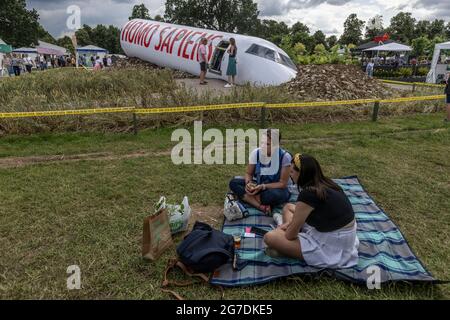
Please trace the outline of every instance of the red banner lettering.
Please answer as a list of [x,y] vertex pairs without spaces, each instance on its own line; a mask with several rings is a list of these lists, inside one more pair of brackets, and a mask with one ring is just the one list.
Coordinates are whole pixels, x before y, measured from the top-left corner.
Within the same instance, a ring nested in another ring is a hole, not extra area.
[[160,35],[160,39],[159,43],[155,46],[155,50],[158,51],[159,51],[162,45],[163,39],[164,31],[168,29],[171,29],[171,27],[165,27],[161,30]]
[[[160,25],[153,25],[146,33],[144,37],[144,45],[147,49],[150,46],[153,36],[158,29],[159,29]],[[153,31],[148,39],[149,32],[153,29]]]

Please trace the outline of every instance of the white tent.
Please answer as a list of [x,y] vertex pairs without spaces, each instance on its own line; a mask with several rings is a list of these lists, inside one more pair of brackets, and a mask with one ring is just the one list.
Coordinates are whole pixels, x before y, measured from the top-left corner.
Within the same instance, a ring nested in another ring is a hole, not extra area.
[[431,65],[431,68],[427,76],[427,82],[430,83],[436,83],[437,80],[440,75],[444,75],[447,71],[447,65],[445,64],[439,64],[438,66],[441,50],[450,50],[450,42],[446,42],[444,43],[436,44]]
[[36,48],[38,53],[41,54],[55,55],[59,56],[68,55],[68,51],[66,48],[62,47],[52,44],[39,40],[39,46]]
[[409,46],[393,42],[391,43],[390,43],[382,45],[367,49],[363,50],[364,51],[382,51],[401,52],[407,52],[412,51],[412,48]]

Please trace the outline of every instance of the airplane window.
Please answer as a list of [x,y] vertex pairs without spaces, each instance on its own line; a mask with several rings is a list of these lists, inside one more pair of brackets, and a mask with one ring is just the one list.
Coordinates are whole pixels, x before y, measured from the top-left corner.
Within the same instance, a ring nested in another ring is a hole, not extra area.
[[297,70],[296,66],[289,57],[283,54],[279,53],[280,58],[277,57],[276,53],[277,52],[273,50],[259,45],[253,44],[246,52],[246,53],[253,54],[260,57],[282,64],[292,69]]
[[260,57],[265,58],[270,60],[275,61],[276,59],[275,51],[265,47],[254,44],[245,52],[256,55]]
[[279,54],[281,58],[281,64],[282,64],[295,70],[297,70],[297,68],[295,64],[293,62],[289,57],[284,55],[280,53]]

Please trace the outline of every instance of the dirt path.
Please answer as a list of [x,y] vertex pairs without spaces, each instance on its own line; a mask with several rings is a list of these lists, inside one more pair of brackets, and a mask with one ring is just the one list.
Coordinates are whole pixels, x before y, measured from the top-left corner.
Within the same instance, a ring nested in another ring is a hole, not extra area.
[[186,88],[193,89],[195,90],[201,95],[208,93],[215,96],[219,96],[224,94],[228,94],[232,92],[232,89],[223,87],[227,83],[221,80],[211,79],[205,79],[209,83],[206,85],[200,85],[198,79],[176,79],[176,83],[186,86]]
[[[144,157],[167,156],[171,156],[172,149],[156,152],[142,151],[137,151],[126,154],[115,154],[111,152],[91,153],[68,155],[31,156],[17,157],[8,157],[0,158],[0,169],[19,168],[32,165],[58,163],[89,161],[108,161],[139,158]],[[334,142],[348,140],[355,138],[355,135],[350,134],[348,135],[340,135],[333,137],[314,137],[299,139],[284,139],[282,143],[295,143],[297,142],[303,144],[319,144],[325,142]],[[424,132],[437,133],[445,129],[442,128],[438,129],[428,129],[406,130],[401,130],[394,132],[379,133],[377,136],[398,136],[404,134],[410,134],[420,132]],[[246,147],[246,145],[236,143],[234,144],[223,144],[222,147],[226,149],[231,148],[235,149],[239,147]]]
[[97,160],[106,161],[138,158],[152,156],[169,156],[172,151],[168,151],[155,153],[156,152],[149,152],[141,151],[120,155],[108,152],[102,153],[93,153],[70,155],[62,155],[40,156],[16,157],[12,157],[0,158],[0,168],[6,169],[7,168],[18,168],[36,164],[53,163],[76,162]]

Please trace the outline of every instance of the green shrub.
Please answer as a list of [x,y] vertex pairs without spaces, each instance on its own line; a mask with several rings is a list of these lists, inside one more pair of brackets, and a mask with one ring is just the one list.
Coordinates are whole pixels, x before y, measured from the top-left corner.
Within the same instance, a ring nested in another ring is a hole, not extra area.
[[401,77],[411,77],[412,75],[412,68],[400,68],[398,72]]
[[429,68],[425,67],[421,67],[417,69],[416,74],[418,76],[426,76],[428,74],[429,70]]
[[306,65],[311,63],[311,58],[310,56],[299,55],[296,57],[296,61],[299,65],[300,64]]

